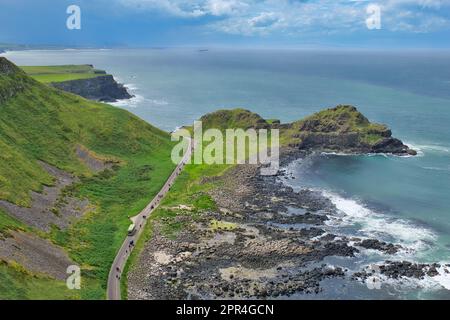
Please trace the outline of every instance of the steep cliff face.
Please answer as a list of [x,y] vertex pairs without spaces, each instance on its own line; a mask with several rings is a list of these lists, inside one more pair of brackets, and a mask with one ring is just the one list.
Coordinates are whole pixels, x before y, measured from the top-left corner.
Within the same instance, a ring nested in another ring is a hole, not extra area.
[[112,75],[102,75],[94,78],[83,79],[60,82],[51,83],[52,86],[57,88],[83,97],[92,100],[106,102],[114,102],[118,100],[132,98],[125,87],[115,81]]

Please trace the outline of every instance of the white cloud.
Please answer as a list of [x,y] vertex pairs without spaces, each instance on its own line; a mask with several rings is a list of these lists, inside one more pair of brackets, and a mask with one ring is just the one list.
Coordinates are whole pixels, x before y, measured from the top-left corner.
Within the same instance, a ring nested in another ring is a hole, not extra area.
[[231,15],[235,13],[239,10],[248,6],[247,3],[236,0],[116,0],[121,4],[127,7],[137,10],[159,11],[174,16],[188,18],[196,18],[208,15],[219,16]]
[[209,0],[206,5],[207,11],[211,14],[215,16],[231,15],[236,14],[237,14],[239,10],[247,9],[248,5],[248,4],[244,2],[233,0]]
[[448,17],[450,6],[450,0],[307,0],[116,0],[122,5],[138,10],[155,10],[177,17],[191,19],[198,19],[208,16],[217,17],[216,21],[205,23],[209,29],[225,33],[249,35],[262,34],[269,34],[273,32],[282,32],[286,34],[300,35],[304,32],[325,33],[346,33],[354,31],[366,31],[365,22],[367,18],[366,8],[369,3],[379,3],[382,9],[383,30],[420,33],[450,28],[450,22]]
[[203,16],[208,13],[204,10],[204,7],[200,1],[167,0],[116,0],[122,5],[129,8],[136,10],[158,11],[163,12],[169,15],[180,17],[189,18],[194,18]]

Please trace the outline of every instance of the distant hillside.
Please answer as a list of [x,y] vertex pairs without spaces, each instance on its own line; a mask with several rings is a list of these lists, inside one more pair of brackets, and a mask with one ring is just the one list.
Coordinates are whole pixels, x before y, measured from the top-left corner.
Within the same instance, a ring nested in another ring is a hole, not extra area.
[[[150,125],[127,111],[107,105],[96,103],[50,87],[33,79],[5,58],[0,57],[0,164],[0,283],[8,283],[9,292],[3,292],[0,298],[7,298],[9,293],[23,292],[25,298],[30,296],[24,283],[19,279],[27,276],[38,277],[40,285],[53,287],[57,290],[64,289],[63,285],[54,284],[65,271],[60,269],[65,265],[43,265],[42,261],[59,259],[62,263],[71,260],[84,268],[85,282],[79,297],[100,299],[104,298],[107,274],[116,251],[122,242],[129,224],[128,216],[138,213],[158,191],[174,168],[170,158],[172,143],[168,134]],[[65,297],[74,295],[58,291],[48,295]],[[24,245],[28,244],[36,246],[33,250]],[[8,270],[13,260],[13,270]]]

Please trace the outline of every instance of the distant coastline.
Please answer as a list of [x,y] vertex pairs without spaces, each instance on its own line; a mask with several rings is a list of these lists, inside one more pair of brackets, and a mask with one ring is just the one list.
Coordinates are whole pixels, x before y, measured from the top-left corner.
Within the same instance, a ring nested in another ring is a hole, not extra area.
[[75,94],[91,100],[105,102],[116,102],[119,100],[131,99],[133,97],[124,85],[117,82],[114,77],[103,70],[97,69],[91,64],[85,64],[83,65],[71,65],[49,66],[27,66],[21,67],[25,72],[36,80],[61,90]]

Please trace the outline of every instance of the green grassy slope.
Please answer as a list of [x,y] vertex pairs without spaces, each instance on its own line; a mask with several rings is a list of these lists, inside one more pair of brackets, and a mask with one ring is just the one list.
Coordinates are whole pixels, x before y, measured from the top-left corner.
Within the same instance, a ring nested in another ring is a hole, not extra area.
[[247,110],[238,108],[240,109],[225,110],[221,110],[211,113],[207,114],[200,119],[203,123],[204,129],[213,128],[221,130],[240,128],[244,129],[251,128],[265,128],[269,127],[269,123],[257,114]]
[[[65,191],[79,197],[88,199],[95,209],[65,231],[55,229],[46,236],[66,249],[71,257],[83,268],[83,289],[80,294],[81,298],[103,299],[105,294],[107,274],[116,252],[124,238],[129,224],[128,216],[138,213],[158,191],[174,168],[170,158],[172,143],[168,134],[150,125],[128,112],[111,106],[100,104],[51,88],[32,79],[4,58],[0,58],[0,160],[0,198],[22,206],[29,206],[31,200],[29,194],[30,190],[41,191],[43,185],[52,185],[53,179],[38,163],[38,159],[78,176],[81,182]],[[103,158],[116,160],[120,165],[99,174],[94,174],[76,157],[75,148],[79,144]],[[0,213],[0,220],[3,228],[14,227],[14,221]],[[17,273],[0,273],[0,283],[6,276],[14,278]]]
[[94,69],[91,65],[62,65],[60,66],[25,66],[20,68],[23,70],[34,79],[44,83],[59,82],[82,79],[94,78],[96,77],[105,75],[102,71]]

